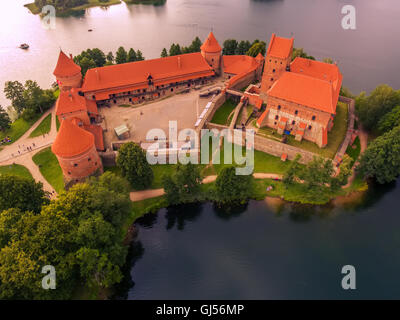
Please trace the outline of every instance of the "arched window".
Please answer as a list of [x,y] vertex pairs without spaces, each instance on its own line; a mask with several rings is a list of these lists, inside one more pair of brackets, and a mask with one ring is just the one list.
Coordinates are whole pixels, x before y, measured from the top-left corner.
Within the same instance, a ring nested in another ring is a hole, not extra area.
[[278,105],[277,109],[280,110],[281,109],[281,105]]
[[313,122],[315,119],[316,121],[316,116],[315,115],[313,116],[312,117]]
[[298,110],[295,110],[295,115],[299,114],[298,113]]

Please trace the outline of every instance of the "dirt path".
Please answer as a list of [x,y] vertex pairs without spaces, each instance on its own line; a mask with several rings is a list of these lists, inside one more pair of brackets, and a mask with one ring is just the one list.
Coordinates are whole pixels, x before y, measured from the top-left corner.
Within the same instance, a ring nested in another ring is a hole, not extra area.
[[[360,157],[367,148],[368,142],[368,134],[362,127],[360,123],[359,125],[359,132],[358,136],[360,141]],[[352,169],[353,171],[352,175],[349,177],[348,182],[343,188],[347,188],[350,187],[354,180],[356,176],[355,169],[354,171],[355,168],[359,163],[357,160],[354,164]]]
[[[161,189],[155,189],[139,191],[131,192],[130,195],[130,199],[134,202],[161,196],[165,194],[164,189],[160,188]],[[283,176],[278,174],[270,173],[254,173],[253,175],[255,179],[279,179],[281,180]],[[202,183],[205,184],[211,183],[215,181],[217,177],[217,175],[210,175],[212,176],[208,176],[203,179]]]

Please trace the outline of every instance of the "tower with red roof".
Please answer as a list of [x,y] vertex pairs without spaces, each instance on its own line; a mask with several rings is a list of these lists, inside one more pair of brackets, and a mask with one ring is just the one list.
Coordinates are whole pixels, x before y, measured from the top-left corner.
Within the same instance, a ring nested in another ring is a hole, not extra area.
[[201,47],[201,53],[202,55],[208,63],[214,70],[217,74],[220,74],[221,64],[221,59],[222,49],[215,37],[213,33],[214,32],[210,32],[207,38]]
[[61,49],[60,52],[57,63],[56,67],[53,72],[56,78],[57,82],[59,86],[62,91],[68,90],[72,88],[77,88],[81,87],[82,81],[81,67],[76,64],[73,59],[71,54],[69,58]]

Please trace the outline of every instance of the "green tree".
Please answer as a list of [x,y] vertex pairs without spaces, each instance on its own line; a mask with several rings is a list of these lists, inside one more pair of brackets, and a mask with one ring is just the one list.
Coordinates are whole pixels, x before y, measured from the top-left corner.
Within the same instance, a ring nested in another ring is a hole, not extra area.
[[4,92],[7,99],[11,100],[12,107],[13,107],[18,114],[21,114],[23,110],[24,110],[26,106],[26,102],[24,98],[24,86],[18,81],[8,81],[5,83],[5,87]]
[[107,63],[108,65],[112,65],[114,62],[114,57],[113,52],[110,51],[107,55],[106,57]]
[[293,184],[298,176],[301,175],[301,166],[299,162],[300,158],[301,160],[301,155],[299,154],[297,154],[295,158],[291,163],[288,170],[285,173],[282,181],[286,188],[287,187]]
[[127,63],[127,53],[123,46],[119,47],[116,53],[116,57],[115,60],[117,64]]
[[235,55],[236,54],[239,55],[246,55],[246,54],[249,50],[251,47],[251,43],[248,41],[243,41],[243,40],[238,44]]
[[347,155],[345,155],[340,165],[339,169],[339,173],[336,177],[332,177],[330,185],[332,190],[334,191],[339,190],[339,189],[347,184],[348,180],[352,173],[352,164],[353,162],[351,158]]
[[153,172],[146,158],[146,154],[144,150],[139,146],[132,142],[130,142],[123,145],[119,150],[117,160],[117,166],[120,168],[123,175],[130,183],[133,188],[138,189],[144,189],[150,186],[153,180]]
[[179,44],[175,44],[173,43],[170,48],[169,52],[169,56],[173,56],[182,54],[181,49]]
[[235,55],[237,50],[238,44],[237,40],[233,39],[228,39],[224,41],[223,46],[223,55]]
[[130,49],[127,56],[127,62],[132,62],[137,61],[137,56],[135,50],[132,48],[130,48]]
[[240,203],[244,203],[248,200],[251,195],[253,187],[253,176],[249,175],[235,175],[237,174],[234,166],[222,169],[216,180],[216,190],[217,202],[224,204]]
[[164,175],[162,179],[162,182],[165,193],[166,198],[169,205],[176,205],[180,203],[181,202],[180,191],[178,187],[177,182],[169,175]]
[[303,180],[306,187],[314,192],[319,193],[323,190],[325,186],[331,182],[331,178],[334,172],[332,161],[331,159],[324,159],[319,157],[315,157],[312,161],[308,163],[305,169],[301,172],[300,178]]
[[81,72],[84,77],[87,71],[88,70],[96,67],[96,64],[93,59],[87,57],[83,57],[79,62],[78,64],[79,64],[81,68]]
[[393,108],[393,110],[384,115],[379,121],[378,124],[378,131],[382,134],[387,132],[400,125],[400,106],[396,106],[398,107]]
[[141,51],[139,50],[137,50],[136,53],[136,61],[141,61],[145,60],[145,59]]
[[264,41],[260,41],[262,42],[256,40],[252,45],[250,49],[248,50],[246,54],[250,56],[255,57],[260,53],[264,56],[266,52],[266,44]]
[[305,59],[315,60],[315,57],[311,56],[309,56],[306,52],[305,53],[303,48],[293,48],[292,59],[293,61],[296,57],[307,58]]
[[356,98],[356,112],[365,129],[372,131],[376,130],[378,125],[379,120],[385,115],[393,110],[395,107],[400,105],[400,91],[392,90],[394,89],[387,85],[379,85],[373,90],[368,97],[364,91]]
[[199,37],[195,36],[197,37],[194,39],[189,47],[189,52],[195,53],[193,52],[199,52],[201,51],[201,47],[202,43]]
[[11,124],[11,121],[8,114],[5,110],[2,109],[1,104],[0,107],[0,131],[4,131],[3,132],[10,128]]
[[105,64],[107,60],[106,61],[106,57],[103,51],[97,48],[93,48],[95,49],[88,49],[87,52],[88,52],[91,59],[95,62],[97,68],[98,67],[103,67]]
[[358,169],[365,177],[370,178],[375,177],[378,182],[382,184],[391,182],[396,180],[396,179],[400,173],[400,125],[372,141],[361,157]]
[[43,186],[41,182],[36,182],[32,179],[11,175],[0,175],[0,211],[9,209],[10,208],[17,208],[23,211],[32,211],[37,213],[40,212],[42,205],[48,203],[47,194],[43,189]]
[[328,58],[323,58],[322,62],[330,64],[333,64],[334,62],[332,58],[326,57]]
[[168,56],[168,52],[167,52],[166,48],[163,48],[162,52],[161,53],[161,57],[163,58]]
[[185,199],[187,197],[191,197],[195,195],[199,191],[202,180],[201,177],[199,167],[191,163],[184,165],[179,163],[176,169],[176,179],[179,190],[180,190],[181,198]]

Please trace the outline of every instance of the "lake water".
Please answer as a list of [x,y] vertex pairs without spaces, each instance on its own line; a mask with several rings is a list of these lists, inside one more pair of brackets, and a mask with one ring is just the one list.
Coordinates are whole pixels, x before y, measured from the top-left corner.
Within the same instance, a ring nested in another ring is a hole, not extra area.
[[[251,201],[247,207],[232,213],[217,210],[209,203],[182,207],[176,210],[161,209],[157,215],[150,214],[138,220],[139,235],[128,264],[131,268],[127,276],[132,282],[124,281],[125,298],[132,299],[363,299],[400,298],[400,214],[398,207],[400,188],[393,184],[382,187],[372,188],[359,204],[337,206],[311,207],[288,204],[272,205],[262,201]],[[342,275],[341,270],[344,265],[353,265],[356,269],[356,290],[343,290],[341,286]]]
[[[115,52],[120,45],[142,50],[146,58],[157,58],[164,46],[168,48],[174,41],[187,46],[197,34],[203,41],[212,28],[220,43],[229,38],[252,40],[257,38],[268,41],[273,31],[281,36],[295,36],[295,46],[304,48],[309,53],[318,58],[331,57],[337,60],[344,75],[344,85],[356,92],[373,89],[377,84],[387,83],[396,88],[400,88],[399,65],[400,49],[398,42],[400,35],[400,2],[396,0],[326,0],[322,1],[308,0],[168,0],[165,6],[128,5],[124,3],[106,8],[90,8],[83,17],[56,18],[56,30],[47,30],[43,28],[39,16],[32,14],[22,5],[32,0],[1,0],[0,8],[0,104],[6,106],[10,103],[4,98],[3,89],[5,81],[35,79],[45,88],[55,81],[52,72],[55,66],[60,48],[75,55],[88,48],[98,47],[106,52],[111,50]],[[341,29],[341,7],[348,3],[353,4],[357,10],[357,27],[355,31]],[[18,48],[20,43],[30,43],[30,49],[26,52]],[[89,34],[88,29],[94,29]]]
[[[400,188],[394,184],[370,192],[365,200],[359,206],[314,208],[287,205],[272,209],[267,203],[253,201],[240,212],[228,215],[215,210],[210,203],[182,208],[174,212],[164,209],[157,214],[141,219],[138,242],[133,253],[142,252],[141,257],[132,258],[132,265],[128,265],[135,286],[128,283],[127,297],[133,299],[162,298],[228,298],[232,299],[295,298],[400,298],[400,214],[398,210]],[[0,5],[0,103],[4,107],[9,104],[2,91],[5,81],[34,79],[46,88],[55,80],[52,74],[60,48],[75,55],[88,48],[97,47],[107,52],[122,46],[141,49],[147,59],[158,57],[163,47],[169,47],[174,41],[187,46],[197,34],[203,40],[212,28],[220,44],[227,38],[268,40],[273,31],[281,36],[295,36],[295,47],[303,47],[310,54],[318,58],[331,57],[337,60],[344,76],[344,84],[354,92],[369,91],[382,82],[400,89],[400,44],[400,2],[396,0],[300,0],[168,0],[166,5],[159,7],[121,4],[104,9],[92,7],[81,17],[57,18],[55,31],[43,28],[39,16],[32,15],[23,5],[31,0],[1,0]],[[340,285],[342,265],[353,264],[357,271],[357,291],[343,291]],[[352,31],[341,29],[341,7],[349,2],[357,8],[357,29]],[[24,42],[31,44],[26,52],[17,47]]]

